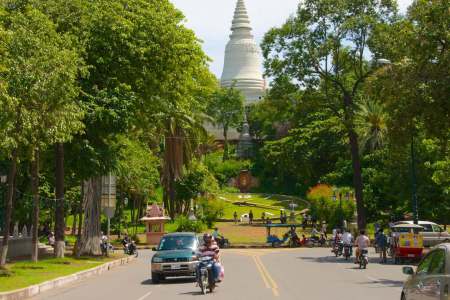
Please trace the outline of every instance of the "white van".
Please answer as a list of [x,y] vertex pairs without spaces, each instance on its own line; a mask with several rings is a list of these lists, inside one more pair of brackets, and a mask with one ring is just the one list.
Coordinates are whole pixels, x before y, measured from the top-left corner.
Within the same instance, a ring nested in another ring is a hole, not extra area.
[[[450,234],[437,224],[432,222],[426,221],[419,221],[419,225],[424,228],[423,234],[424,240],[424,247],[432,247],[442,243],[446,243],[450,242]],[[413,221],[401,221],[395,223],[395,225],[404,224],[413,224]]]

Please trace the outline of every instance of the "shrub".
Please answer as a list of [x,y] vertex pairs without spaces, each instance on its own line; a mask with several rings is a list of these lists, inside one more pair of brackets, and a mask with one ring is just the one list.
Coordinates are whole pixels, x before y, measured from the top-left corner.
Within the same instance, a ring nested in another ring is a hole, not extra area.
[[205,226],[203,222],[198,220],[196,221],[189,220],[186,216],[178,216],[175,220],[176,228],[176,232],[191,232],[200,233],[204,231],[205,230]]
[[318,198],[309,198],[311,205],[311,213],[317,220],[326,222],[329,224],[329,228],[336,228],[340,223],[342,214],[342,218],[348,222],[353,219],[354,214],[355,210],[355,205],[353,201],[342,200],[342,212],[340,210],[339,205],[339,201],[334,201],[329,197],[320,197]]
[[217,220],[217,219],[221,218],[224,214],[224,204],[222,201],[218,201],[214,198],[206,199],[208,198],[204,198],[199,201],[199,202],[202,212],[202,219],[204,223],[209,227],[207,228],[212,228]]
[[208,155],[205,160],[205,163],[208,168],[213,174],[219,183],[222,188],[227,185],[229,180],[238,176],[241,170],[246,170],[251,169],[251,162],[247,160],[240,160],[230,159],[222,162],[222,152],[217,152]]
[[307,196],[310,200],[314,199],[327,198],[331,198],[333,194],[333,190],[332,187],[326,184],[319,184],[309,189]]

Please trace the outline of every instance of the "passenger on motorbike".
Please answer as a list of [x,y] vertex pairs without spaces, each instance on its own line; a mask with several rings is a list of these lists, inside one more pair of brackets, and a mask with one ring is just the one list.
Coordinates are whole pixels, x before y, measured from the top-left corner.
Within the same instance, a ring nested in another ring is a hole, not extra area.
[[129,234],[125,234],[125,235],[122,241],[122,244],[124,248],[128,247],[129,242],[130,244],[130,239],[128,235]]
[[215,281],[219,282],[220,278],[221,266],[219,262],[220,260],[219,252],[220,252],[219,246],[217,244],[214,240],[212,235],[207,233],[205,233],[203,237],[204,245],[199,248],[199,255],[202,256],[210,256],[212,255],[214,260],[213,269],[213,274]]
[[347,230],[344,229],[344,232],[342,236],[342,240],[344,244],[344,247],[349,247],[350,251],[350,256],[352,255],[353,237],[351,233]]
[[351,233],[349,231],[345,230],[344,231],[344,232],[342,236],[342,239],[344,243],[344,245],[353,245],[353,237]]
[[359,263],[360,256],[363,250],[369,251],[368,250],[368,249],[370,245],[370,240],[367,235],[366,236],[365,230],[361,230],[359,236],[356,238],[355,243],[355,247],[357,247],[356,252],[356,259],[355,263]]
[[334,244],[333,246],[335,249],[339,245],[342,240],[342,235],[340,230],[338,229],[337,229],[334,236],[334,242],[333,240]]

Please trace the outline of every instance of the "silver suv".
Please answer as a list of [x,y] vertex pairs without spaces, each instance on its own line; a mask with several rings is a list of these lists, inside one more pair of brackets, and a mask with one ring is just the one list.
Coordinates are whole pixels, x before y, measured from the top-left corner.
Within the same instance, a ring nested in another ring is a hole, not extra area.
[[450,272],[450,243],[445,244],[441,244],[430,251],[422,260],[418,266],[416,273],[412,267],[404,267],[402,272],[410,276],[404,285],[401,297],[401,300],[449,300]]
[[[442,228],[437,224],[432,222],[424,221],[419,221],[419,225],[424,228],[423,234],[424,242],[424,247],[432,247],[437,245],[441,243],[450,243],[450,234]],[[395,223],[395,225],[404,224],[413,224],[413,221],[401,221]]]

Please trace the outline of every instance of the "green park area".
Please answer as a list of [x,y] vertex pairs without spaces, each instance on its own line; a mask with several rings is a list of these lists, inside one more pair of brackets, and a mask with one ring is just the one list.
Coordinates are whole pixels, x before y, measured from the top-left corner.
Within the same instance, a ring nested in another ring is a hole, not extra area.
[[[170,219],[165,231],[194,231],[200,234],[216,227],[235,244],[263,244],[266,233],[264,226],[232,223],[234,211],[239,217],[252,211],[256,220],[262,216],[278,218],[282,209],[288,212],[295,203],[296,222],[302,222],[301,212],[307,209],[312,220],[328,224],[328,231],[348,223],[373,233],[374,223],[385,227],[393,221],[417,218],[442,224],[450,224],[450,121],[448,117],[450,56],[447,48],[449,35],[444,24],[449,21],[446,1],[415,1],[405,15],[399,15],[393,1],[362,1],[344,0],[337,7],[333,1],[310,1],[312,5],[301,5],[284,26],[270,30],[262,40],[265,73],[271,80],[255,101],[246,98],[242,83],[224,87],[209,68],[211,62],[195,32],[188,28],[184,15],[168,0],[150,1],[97,0],[89,1],[34,0],[30,1],[6,1],[0,11],[0,236],[18,238],[20,233],[31,233],[34,243],[52,241],[55,257],[61,258],[69,246],[80,245],[75,251],[81,256],[94,258],[53,260],[38,256],[38,244],[32,247],[34,261],[9,264],[6,245],[14,239],[4,238],[0,255],[0,269],[5,268],[0,278],[0,289],[21,287],[100,264],[99,236],[110,229],[113,244],[118,245],[125,231],[141,244],[145,243],[145,226],[141,221],[155,202]],[[219,134],[204,124],[223,129]]]
[[66,276],[72,274],[99,266],[105,263],[120,257],[120,255],[113,255],[109,258],[101,257],[82,257],[78,259],[70,257],[60,258],[45,258],[36,263],[29,261],[20,261],[8,264],[7,264],[5,268],[0,270],[0,292],[14,290],[37,284],[60,277]]

